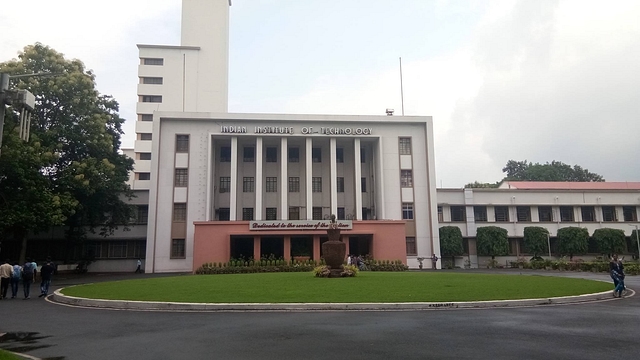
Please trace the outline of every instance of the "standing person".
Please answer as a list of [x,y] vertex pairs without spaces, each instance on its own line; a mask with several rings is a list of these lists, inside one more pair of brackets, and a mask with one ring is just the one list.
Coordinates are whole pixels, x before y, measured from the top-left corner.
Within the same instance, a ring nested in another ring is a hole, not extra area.
[[10,282],[13,272],[13,267],[9,263],[8,258],[0,267],[0,299],[5,299],[6,297]]
[[41,283],[40,290],[41,288],[41,293],[38,297],[43,297],[48,294],[49,288],[51,281],[52,276],[55,270],[55,268],[49,258],[43,267],[40,269]]
[[33,272],[33,281],[34,283],[37,279],[37,270],[38,266],[34,259],[32,260]]
[[30,298],[30,288],[35,276],[35,269],[34,264],[28,257],[27,260],[23,266],[22,270],[23,280],[23,286],[24,298],[25,300]]
[[16,262],[15,261],[13,268],[13,274],[11,278],[12,299],[13,299],[17,296],[19,283],[22,277],[22,267]]
[[351,265],[352,263],[352,256],[350,253],[347,258],[347,265]]
[[135,273],[139,273],[143,272],[141,270],[141,260],[142,259],[138,258],[137,263],[137,268],[135,272]]
[[614,254],[610,262],[610,275],[613,279],[615,288],[614,287],[613,296],[616,297],[621,297],[622,293],[625,289],[624,280],[624,267],[622,263],[618,259],[618,255]]

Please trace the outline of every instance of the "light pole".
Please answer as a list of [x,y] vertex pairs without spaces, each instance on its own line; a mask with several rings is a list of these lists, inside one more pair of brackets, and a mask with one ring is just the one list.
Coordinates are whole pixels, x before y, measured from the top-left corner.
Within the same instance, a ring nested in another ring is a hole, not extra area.
[[546,236],[547,235],[548,248],[548,252],[550,259],[551,257],[550,240],[550,235],[548,231],[547,232]]

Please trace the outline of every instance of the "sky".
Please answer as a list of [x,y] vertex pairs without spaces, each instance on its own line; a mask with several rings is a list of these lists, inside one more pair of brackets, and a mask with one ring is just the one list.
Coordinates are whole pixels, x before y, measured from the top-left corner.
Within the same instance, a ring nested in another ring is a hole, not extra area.
[[[399,62],[402,57],[404,115],[433,116],[437,187],[461,187],[470,182],[495,182],[503,179],[502,169],[509,159],[545,163],[554,160],[580,166],[603,176],[607,181],[640,181],[640,1],[538,0],[464,1],[460,0],[233,0],[230,12],[229,112],[251,113],[368,114],[383,115],[388,107],[402,114]],[[96,74],[98,92],[113,96],[120,104],[120,115],[126,119],[123,147],[134,147],[138,54],[136,44],[179,45],[181,0],[112,0],[108,2],[79,0],[26,0],[5,2],[0,13],[0,62],[15,58],[24,46],[39,42],[49,46],[71,59],[79,59]]]

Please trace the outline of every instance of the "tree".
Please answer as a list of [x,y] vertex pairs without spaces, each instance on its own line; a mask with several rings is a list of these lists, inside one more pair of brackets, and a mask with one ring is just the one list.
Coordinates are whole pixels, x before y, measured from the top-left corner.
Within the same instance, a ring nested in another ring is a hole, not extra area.
[[640,232],[639,230],[633,230],[631,234],[631,243],[633,247],[633,248],[632,252],[636,253],[636,258],[637,260],[640,256],[639,252],[638,254],[639,246],[638,248],[638,243]]
[[477,181],[474,181],[476,182],[466,184],[464,187],[467,188],[498,188],[501,182],[491,183],[481,183]]
[[600,175],[592,173],[578,165],[571,166],[558,161],[554,161],[544,164],[536,163],[534,164],[526,160],[522,161],[509,160],[502,170],[506,175],[505,180],[530,181],[558,181],[581,182],[601,182],[605,179]]
[[548,239],[549,233],[547,229],[543,227],[534,226],[524,227],[524,239],[523,237],[524,248],[527,253],[532,253],[535,259],[538,255],[549,251],[548,246]]
[[[52,195],[69,200],[69,208],[61,207],[59,219],[68,227],[67,239],[78,240],[84,238],[86,229],[93,231],[98,227],[103,236],[109,235],[120,225],[126,225],[134,214],[133,208],[122,201],[133,196],[126,182],[134,161],[119,152],[123,120],[118,114],[118,104],[113,98],[101,94],[95,89],[95,75],[84,68],[84,64],[78,60],[66,60],[63,55],[42,44],[35,44],[24,48],[18,59],[0,64],[0,70],[12,74],[49,73],[53,76],[21,78],[12,84],[15,88],[28,89],[36,96],[36,108],[31,118],[31,139],[25,147],[34,148],[37,143],[42,154],[53,154],[36,168],[46,178],[47,184],[37,184],[37,188],[47,189]],[[5,219],[3,225],[11,227],[17,225],[15,220]],[[0,182],[0,192],[6,192],[5,184]],[[0,217],[4,217],[4,211],[0,210]],[[12,133],[6,127],[4,133]],[[25,167],[15,163],[11,166]],[[2,156],[4,162],[4,146]]]
[[491,256],[492,260],[495,260],[495,256],[501,256],[508,255],[509,251],[508,234],[507,230],[496,226],[477,227],[477,249],[479,255],[487,256]]
[[456,264],[455,263],[455,256],[462,255],[464,251],[463,246],[463,239],[462,234],[460,228],[453,226],[445,226],[440,228],[439,227],[440,250],[443,257],[446,256],[450,256],[452,259],[452,265]]
[[587,252],[588,248],[588,244],[589,234],[587,229],[578,227],[567,227],[559,229],[557,233],[558,243],[558,252],[563,255],[569,255],[572,261],[573,255],[583,254]]
[[613,254],[619,254],[625,251],[626,247],[626,237],[623,230],[608,228],[601,228],[594,231],[593,237],[600,253],[610,256]]

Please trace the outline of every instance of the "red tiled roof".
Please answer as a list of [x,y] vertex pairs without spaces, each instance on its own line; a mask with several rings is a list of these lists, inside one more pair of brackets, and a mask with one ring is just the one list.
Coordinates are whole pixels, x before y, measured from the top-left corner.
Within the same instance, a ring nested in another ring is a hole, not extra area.
[[501,184],[500,188],[507,189],[538,190],[640,190],[640,182],[562,182],[512,181],[506,181]]

